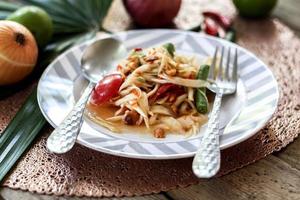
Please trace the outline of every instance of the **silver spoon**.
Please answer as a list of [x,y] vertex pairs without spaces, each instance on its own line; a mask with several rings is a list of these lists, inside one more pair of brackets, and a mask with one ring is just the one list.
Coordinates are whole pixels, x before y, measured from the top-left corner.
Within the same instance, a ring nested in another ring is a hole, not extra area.
[[90,45],[84,52],[81,61],[81,66],[82,74],[89,82],[88,86],[84,91],[82,95],[74,107],[63,121],[50,135],[47,140],[47,146],[48,150],[54,153],[65,153],[69,151],[74,145],[81,128],[83,120],[83,115],[86,104],[92,91],[96,84],[104,75],[108,73],[110,68],[116,64],[116,62],[125,57],[127,53],[125,46],[119,41],[115,39],[111,38],[105,38],[97,41]]

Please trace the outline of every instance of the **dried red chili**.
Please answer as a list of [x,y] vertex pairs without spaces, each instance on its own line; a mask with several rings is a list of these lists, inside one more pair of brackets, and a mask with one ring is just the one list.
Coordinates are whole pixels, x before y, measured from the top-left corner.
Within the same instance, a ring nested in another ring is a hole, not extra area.
[[204,21],[204,29],[205,33],[206,33],[213,36],[217,36],[218,34],[218,29],[219,27],[217,23],[213,20],[208,18],[205,18]]
[[232,20],[228,17],[220,14],[216,12],[210,11],[206,11],[202,13],[205,16],[203,17],[207,17],[211,18],[220,24],[223,28],[227,30],[228,29],[230,28],[232,24]]

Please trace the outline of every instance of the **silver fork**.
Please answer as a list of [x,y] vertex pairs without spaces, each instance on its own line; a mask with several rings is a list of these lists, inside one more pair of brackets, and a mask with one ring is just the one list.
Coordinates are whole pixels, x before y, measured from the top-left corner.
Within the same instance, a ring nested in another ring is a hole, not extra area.
[[[219,135],[219,116],[221,104],[222,96],[235,93],[237,84],[238,77],[237,72],[238,69],[237,62],[238,57],[236,48],[235,51],[232,70],[230,67],[231,53],[231,49],[229,48],[227,56],[227,60],[226,65],[223,65],[224,51],[224,47],[221,47],[221,55],[219,65],[217,65],[218,46],[215,51],[212,63],[210,69],[208,77],[209,84],[208,89],[215,93],[215,98],[213,106],[208,123],[207,129],[203,136],[200,146],[194,158],[192,166],[195,175],[200,178],[209,178],[213,177],[217,173],[220,168],[220,158]],[[217,72],[217,66],[219,67]]]

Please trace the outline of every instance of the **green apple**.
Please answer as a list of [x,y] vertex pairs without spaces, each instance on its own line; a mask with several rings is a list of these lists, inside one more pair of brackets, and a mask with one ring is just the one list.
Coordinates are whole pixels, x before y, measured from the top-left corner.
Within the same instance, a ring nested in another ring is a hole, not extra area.
[[53,32],[53,24],[51,18],[48,14],[47,12],[40,8],[35,6],[26,6],[17,10],[6,18],[9,20],[14,21],[23,25],[31,31],[31,32],[34,36],[39,46],[42,47],[46,45],[48,43],[52,36]]
[[276,6],[277,0],[233,0],[233,2],[239,12],[240,15],[245,17],[252,18],[257,18],[264,17],[270,14],[270,13],[275,6]]

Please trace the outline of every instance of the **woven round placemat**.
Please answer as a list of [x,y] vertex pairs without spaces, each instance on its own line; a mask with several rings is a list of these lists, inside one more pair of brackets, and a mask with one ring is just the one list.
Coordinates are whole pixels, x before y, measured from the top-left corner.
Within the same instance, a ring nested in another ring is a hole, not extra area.
[[[46,126],[35,143],[21,159],[4,182],[3,185],[12,188],[47,194],[63,195],[92,196],[96,197],[107,196],[128,196],[155,193],[172,189],[178,187],[184,187],[200,182],[193,174],[191,170],[192,158],[173,160],[148,160],[132,159],[113,156],[94,151],[77,144],[70,152],[62,155],[49,154],[45,148],[45,139],[52,130],[51,126]],[[219,177],[258,160],[275,151],[279,150],[295,139],[300,132],[300,76],[300,56],[300,41],[290,29],[275,19],[268,19],[261,21],[247,21],[236,17],[235,26],[238,32],[238,44],[252,51],[270,67],[278,82],[280,89],[280,99],[277,111],[266,127],[251,138],[237,145],[222,151],[222,164]],[[7,125],[33,87],[31,86],[25,90],[0,102],[0,131]],[[181,13],[176,20],[177,26],[183,26],[189,23],[194,23],[187,13],[200,16],[200,7],[205,8],[205,1],[196,1],[198,9],[194,0],[184,1]],[[230,14],[235,13],[232,5],[227,1],[220,0],[213,2],[217,9]],[[122,18],[123,22],[118,23],[129,25],[128,16]]]

